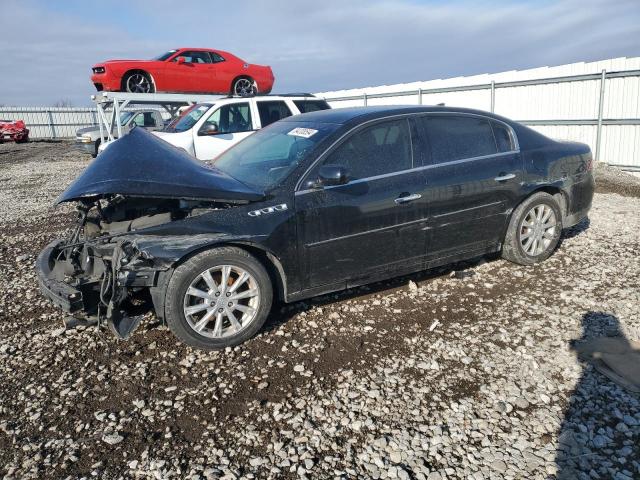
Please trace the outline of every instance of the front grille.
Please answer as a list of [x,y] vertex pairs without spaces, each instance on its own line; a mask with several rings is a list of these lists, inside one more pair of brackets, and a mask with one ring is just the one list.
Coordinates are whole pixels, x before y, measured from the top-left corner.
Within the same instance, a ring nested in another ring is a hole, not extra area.
[[103,85],[100,83],[94,83],[94,85],[95,87],[98,92],[103,91]]

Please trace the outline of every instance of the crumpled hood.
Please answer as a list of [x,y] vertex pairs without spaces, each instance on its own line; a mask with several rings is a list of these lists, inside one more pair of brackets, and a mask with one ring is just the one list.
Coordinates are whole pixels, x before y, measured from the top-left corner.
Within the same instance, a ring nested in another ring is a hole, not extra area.
[[115,194],[137,197],[168,198],[177,199],[218,201],[256,201],[264,198],[264,193],[251,188],[216,168],[200,163],[186,153],[162,140],[141,128],[134,128],[130,133],[112,144],[97,157],[87,168],[56,200],[56,204],[83,199]]

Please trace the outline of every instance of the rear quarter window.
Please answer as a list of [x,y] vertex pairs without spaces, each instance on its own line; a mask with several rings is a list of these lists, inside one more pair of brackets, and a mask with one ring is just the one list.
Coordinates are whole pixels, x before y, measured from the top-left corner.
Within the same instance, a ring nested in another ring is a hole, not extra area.
[[317,111],[330,109],[330,107],[326,101],[322,100],[294,100],[295,105],[301,113],[307,113]]
[[257,105],[261,122],[263,128],[283,118],[291,116],[292,114],[289,108],[284,101],[258,101]]
[[501,123],[493,121],[491,122],[496,143],[499,152],[507,152],[516,150],[515,143],[510,130],[507,126]]

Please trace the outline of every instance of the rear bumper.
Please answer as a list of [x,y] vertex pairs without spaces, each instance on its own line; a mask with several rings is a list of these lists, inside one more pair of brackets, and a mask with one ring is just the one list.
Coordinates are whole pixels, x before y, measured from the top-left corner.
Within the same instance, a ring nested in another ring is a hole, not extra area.
[[58,280],[53,276],[52,267],[55,263],[54,253],[61,242],[60,240],[56,240],[45,247],[38,257],[36,263],[36,267],[39,286],[43,295],[66,312],[73,313],[84,310],[85,307],[82,292],[70,285],[62,281]]
[[23,140],[28,137],[29,133],[29,129],[23,129],[25,130],[9,132],[5,131],[6,132],[0,132],[0,141],[19,141]]
[[592,204],[595,188],[595,183],[593,175],[590,170],[578,181],[571,185],[569,203],[569,211],[563,222],[563,227],[570,227],[578,223],[587,216]]
[[94,142],[85,142],[75,141],[73,147],[74,149],[79,151],[93,155],[97,155],[98,151],[97,150],[96,143]]

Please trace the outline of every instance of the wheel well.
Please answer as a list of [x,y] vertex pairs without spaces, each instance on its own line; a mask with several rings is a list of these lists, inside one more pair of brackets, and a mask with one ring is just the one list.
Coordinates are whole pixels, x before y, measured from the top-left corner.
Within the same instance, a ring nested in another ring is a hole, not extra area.
[[537,189],[531,192],[523,201],[530,197],[532,195],[539,192],[544,192],[549,194],[553,196],[557,201],[561,211],[563,218],[567,216],[568,212],[568,203],[566,195],[560,188],[556,187],[549,186],[545,186]]
[[202,252],[215,248],[227,246],[231,246],[245,250],[251,254],[263,265],[270,277],[275,297],[283,302],[286,297],[286,276],[280,262],[270,253],[258,247],[253,246],[240,243],[224,243],[222,244],[209,244],[193,250],[178,260],[170,269],[160,272],[159,280],[157,286],[149,288],[155,312],[159,319],[164,323],[165,321],[165,313],[166,290],[170,279],[176,267],[194,256]]
[[254,82],[256,82],[254,78],[248,75],[239,75],[232,79],[229,89],[230,94],[233,94],[233,88],[236,81],[240,79],[245,78]]
[[141,69],[132,69],[127,71],[122,75],[121,80],[121,90],[126,90],[126,87],[125,82],[128,76],[135,73],[140,73],[145,75],[148,76],[154,86],[154,90],[155,88],[155,81],[152,75],[148,72]]
[[266,269],[270,277],[275,295],[279,300],[284,301],[286,297],[286,276],[282,267],[278,259],[271,253],[257,247],[243,244],[230,244],[232,245],[245,250],[252,254]]
[[231,243],[220,243],[204,245],[189,252],[173,265],[172,270],[194,256],[208,250],[221,247],[230,246],[242,249],[253,255],[266,269],[272,281],[274,292],[280,300],[284,300],[286,296],[286,276],[280,263],[274,255],[267,251],[259,247],[242,243]]

